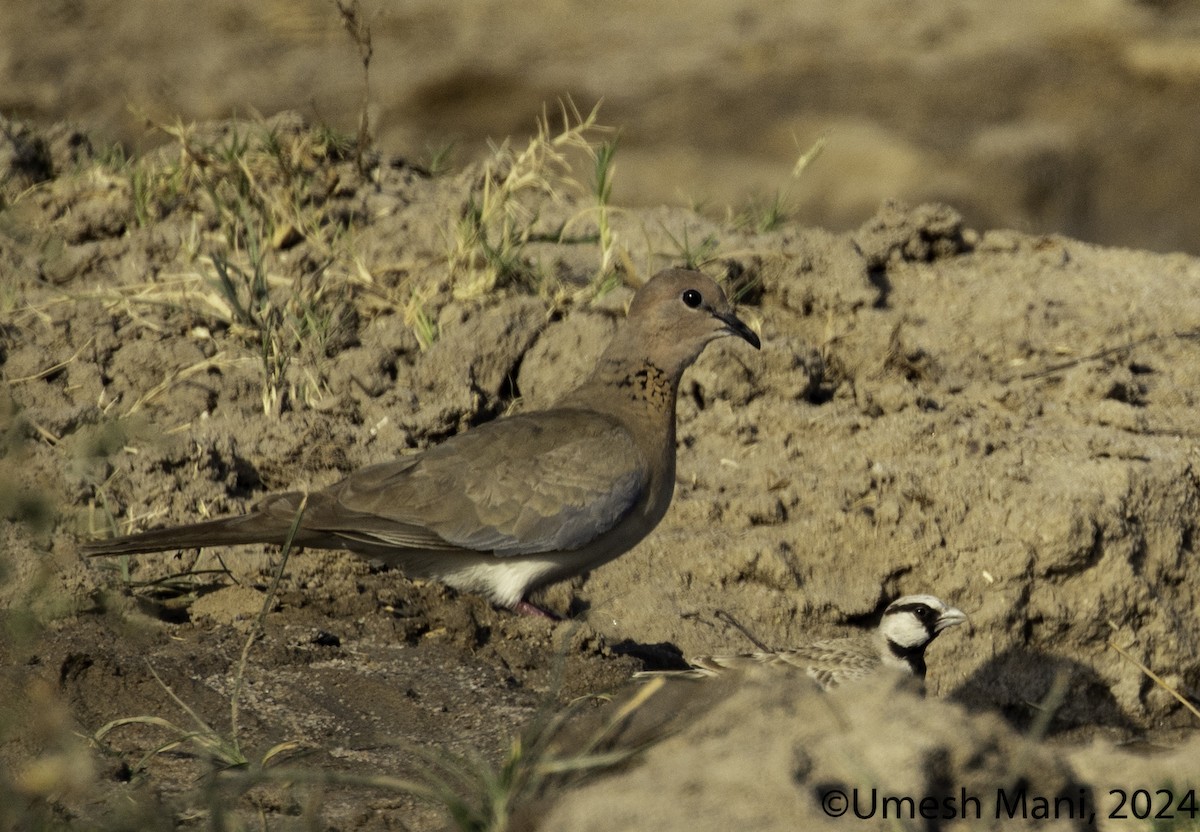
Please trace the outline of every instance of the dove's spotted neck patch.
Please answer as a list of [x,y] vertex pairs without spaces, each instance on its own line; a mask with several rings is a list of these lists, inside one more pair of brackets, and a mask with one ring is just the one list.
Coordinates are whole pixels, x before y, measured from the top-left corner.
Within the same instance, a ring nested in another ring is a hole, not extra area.
[[665,407],[671,403],[672,386],[670,378],[662,369],[649,362],[645,362],[642,366],[632,372],[625,374],[616,384],[621,390],[629,392],[633,400],[644,401],[657,407]]

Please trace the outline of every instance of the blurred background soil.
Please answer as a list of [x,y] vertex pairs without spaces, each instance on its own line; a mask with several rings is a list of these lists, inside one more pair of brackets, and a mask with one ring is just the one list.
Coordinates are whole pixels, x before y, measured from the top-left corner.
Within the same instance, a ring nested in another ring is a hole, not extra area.
[[[362,6],[374,39],[368,108],[380,148],[416,160],[453,146],[458,164],[480,157],[490,140],[527,134],[545,105],[570,95],[584,111],[603,98],[605,120],[623,131],[614,200],[623,205],[694,205],[715,216],[746,201],[771,199],[800,153],[827,136],[825,154],[789,192],[797,220],[841,231],[856,227],[886,198],[953,203],[974,227],[1060,232],[1089,241],[1154,250],[1200,252],[1200,150],[1200,6],[1186,0],[1083,0],[1073,3],[850,0],[637,3],[411,0]],[[102,137],[141,147],[162,139],[146,132],[145,121],[201,120],[293,109],[315,122],[353,130],[364,100],[360,57],[329,0],[94,2],[58,0],[36,6],[5,0],[0,5],[0,112],[41,120],[75,119]]]

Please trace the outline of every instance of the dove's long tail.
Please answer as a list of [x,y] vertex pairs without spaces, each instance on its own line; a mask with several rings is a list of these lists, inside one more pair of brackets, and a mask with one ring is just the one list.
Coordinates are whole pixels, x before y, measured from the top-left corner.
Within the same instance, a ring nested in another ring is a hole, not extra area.
[[[282,494],[266,499],[247,514],[152,530],[136,534],[88,542],[82,549],[87,556],[99,556],[146,553],[170,550],[259,543],[284,545],[295,520],[295,513],[302,494]],[[312,532],[301,528],[292,541],[297,545],[311,544]]]
[[147,553],[175,549],[187,549],[214,546],[260,543],[271,543],[283,545],[291,524],[280,524],[271,518],[252,514],[243,516],[224,518],[180,526],[153,530],[137,534],[90,542],[84,545],[84,554],[91,556]]

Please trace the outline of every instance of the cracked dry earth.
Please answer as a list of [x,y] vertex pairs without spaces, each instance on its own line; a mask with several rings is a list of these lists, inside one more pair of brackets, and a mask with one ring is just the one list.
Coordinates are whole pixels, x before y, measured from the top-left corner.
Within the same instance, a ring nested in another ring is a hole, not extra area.
[[[380,158],[365,180],[337,153],[312,157],[313,201],[335,240],[306,227],[268,241],[273,298],[315,279],[332,286],[321,349],[297,348],[269,414],[258,348],[213,300],[220,217],[187,199],[139,219],[133,181],[93,157],[85,137],[60,124],[41,132],[58,172],[8,204],[1,217],[0,371],[4,377],[2,700],[10,704],[0,722],[11,817],[45,817],[73,828],[209,828],[225,810],[236,823],[270,828],[439,829],[450,823],[440,807],[366,778],[421,778],[433,753],[501,762],[519,731],[571,703],[575,717],[551,742],[567,758],[635,696],[608,744],[657,742],[613,770],[546,786],[516,808],[513,825],[547,829],[850,828],[820,808],[830,790],[857,785],[905,795],[987,794],[1020,783],[1034,796],[1086,795],[1101,828],[1118,828],[1111,789],[1200,788],[1200,722],[1166,688],[1195,703],[1200,692],[1198,397],[1200,260],[964,226],[952,207],[886,205],[852,234],[789,225],[759,234],[669,207],[612,214],[624,267],[603,293],[587,289],[600,257],[594,244],[530,242],[522,253],[557,289],[539,292],[517,282],[457,298],[445,248],[481,172],[433,177],[399,159]],[[227,736],[238,661],[282,557],[258,546],[85,562],[80,537],[239,511],[270,490],[327,485],[355,468],[424,446],[511,409],[548,404],[591,365],[640,279],[679,259],[682,239],[713,241],[707,270],[741,293],[741,312],[763,335],[761,354],[715,343],[685,377],[679,404],[679,470],[675,503],[656,533],[623,558],[540,599],[568,621],[529,620],[340,553],[292,552],[248,658],[237,704],[237,738],[251,761],[276,751],[292,777],[209,788],[209,764],[187,744],[141,760],[172,737],[161,725],[125,724],[96,745],[82,740],[117,718],[153,716],[191,727],[182,703]],[[947,632],[930,649],[927,699],[884,679],[824,696],[793,675],[760,673],[709,684],[673,684],[647,694],[628,677],[692,654],[748,648],[722,610],[770,645],[783,646],[869,624],[892,597],[930,591],[970,613],[972,625]],[[1003,828],[1089,829],[1086,817],[1003,819]],[[533,207],[548,230],[579,210],[545,195]],[[1001,825],[985,811],[981,821],[941,819],[927,829]],[[310,129],[286,116],[279,129],[299,142]],[[1110,642],[1159,675],[1158,685]]]

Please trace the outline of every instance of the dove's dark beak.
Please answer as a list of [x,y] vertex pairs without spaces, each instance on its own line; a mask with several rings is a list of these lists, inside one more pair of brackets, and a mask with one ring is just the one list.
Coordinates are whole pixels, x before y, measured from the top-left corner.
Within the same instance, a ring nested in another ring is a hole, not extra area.
[[759,336],[731,312],[713,312],[714,316],[726,325],[726,331],[730,334],[742,338],[750,344],[756,349],[761,349],[761,342]]

